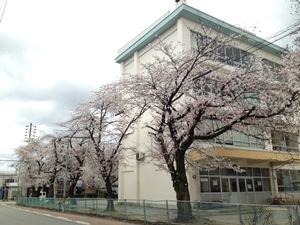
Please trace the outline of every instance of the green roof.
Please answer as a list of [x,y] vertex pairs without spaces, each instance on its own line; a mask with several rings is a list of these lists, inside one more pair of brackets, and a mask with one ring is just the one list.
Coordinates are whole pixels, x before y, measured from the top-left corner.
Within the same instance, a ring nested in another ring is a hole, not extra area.
[[192,21],[196,23],[200,23],[207,27],[211,28],[226,35],[242,35],[241,41],[250,45],[254,47],[254,49],[258,48],[263,50],[274,55],[281,56],[286,50],[253,34],[240,28],[236,27],[218,19],[196,9],[185,4],[183,4],[175,10],[158,23],[151,29],[130,45],[121,52],[119,54],[115,60],[118,64],[126,60],[132,56],[134,52],[139,50],[143,48],[156,39],[156,37],[161,35],[170,28],[176,24],[178,19],[182,17]]

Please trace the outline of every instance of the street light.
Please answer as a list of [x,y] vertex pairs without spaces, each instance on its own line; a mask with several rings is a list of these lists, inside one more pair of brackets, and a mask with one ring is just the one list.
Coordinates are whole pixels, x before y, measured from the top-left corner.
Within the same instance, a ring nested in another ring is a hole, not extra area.
[[63,203],[62,212],[64,212],[66,199],[66,187],[68,172],[68,165],[69,149],[69,143],[70,139],[68,136],[68,140],[66,154],[66,162],[65,175],[64,179],[63,194]]

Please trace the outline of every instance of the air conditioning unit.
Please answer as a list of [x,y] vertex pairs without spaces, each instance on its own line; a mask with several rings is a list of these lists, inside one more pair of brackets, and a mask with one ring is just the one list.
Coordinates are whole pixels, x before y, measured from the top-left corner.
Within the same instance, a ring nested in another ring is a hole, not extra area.
[[138,152],[137,154],[136,152],[136,160],[140,161],[144,159],[145,155],[146,154],[142,152]]

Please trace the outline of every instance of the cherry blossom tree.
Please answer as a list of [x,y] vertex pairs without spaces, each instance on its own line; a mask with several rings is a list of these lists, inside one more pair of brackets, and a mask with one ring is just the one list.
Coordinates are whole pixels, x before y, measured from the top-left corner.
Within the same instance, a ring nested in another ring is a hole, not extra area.
[[[58,139],[57,143],[63,151],[64,153],[61,158],[61,167],[63,168],[60,173],[60,177],[65,177],[59,180],[67,179],[64,182],[68,183],[67,190],[67,197],[75,197],[75,188],[78,182],[78,180],[82,178],[83,173],[83,169],[88,151],[87,138],[82,136],[75,136],[79,133],[70,130],[69,135],[64,136],[61,134],[62,137]],[[63,135],[69,132],[64,131]],[[65,176],[67,172],[67,178]]]
[[[183,45],[163,42],[160,38],[157,43],[151,46],[158,53],[153,55],[154,61],[142,65],[142,72],[138,75],[127,76],[135,85],[135,93],[140,92],[140,96],[147,99],[153,119],[146,124],[150,137],[155,141],[155,147],[151,148],[149,154],[159,167],[169,171],[178,202],[178,220],[185,220],[191,217],[191,204],[183,201],[190,201],[187,174],[187,166],[192,163],[189,157],[190,150],[198,151],[207,162],[199,165],[205,167],[209,165],[218,166],[225,166],[229,168],[236,169],[230,162],[208,152],[207,144],[212,140],[231,131],[234,131],[265,140],[271,129],[278,129],[288,132],[295,132],[299,127],[299,119],[296,115],[299,111],[300,71],[299,66],[300,50],[289,53],[284,62],[284,69],[279,68],[275,71],[268,66],[259,58],[245,52],[238,60],[244,60],[243,64],[234,64],[237,60],[236,56],[228,57],[224,56],[223,50],[233,45],[237,37],[209,36],[193,32],[197,43],[197,47],[187,51],[180,50]],[[229,64],[233,65],[229,69],[224,68]]]
[[59,175],[60,176],[63,169],[64,150],[61,146],[57,144],[56,139],[58,139],[54,136],[46,135],[43,138],[44,144],[45,160],[45,173],[48,177],[48,181],[47,185],[49,186],[48,192],[48,196],[51,197],[56,197],[55,193],[56,195],[55,185],[59,179]]
[[21,164],[20,177],[22,182],[22,186],[30,188],[32,198],[33,197],[38,197],[40,194],[40,192],[47,183],[48,185],[48,177],[46,173],[45,174],[46,168],[46,155],[44,151],[43,144],[40,140],[30,139],[27,145],[21,146],[16,149],[16,154]]
[[[123,140],[125,139],[134,132],[134,126],[141,116],[147,109],[146,101],[143,98],[135,99],[131,93],[126,90],[127,85],[121,81],[115,81],[101,86],[98,91],[95,92],[91,100],[84,103],[73,112],[73,123],[76,124],[78,130],[81,130],[83,135],[87,137],[92,148],[89,163],[84,167],[87,169],[93,166],[95,176],[89,176],[85,174],[86,179],[88,176],[90,181],[99,179],[98,175],[99,173],[105,184],[108,199],[113,199],[113,185],[118,179],[118,166],[122,155],[122,151],[135,150],[131,148],[127,148],[122,145]],[[113,202],[108,200],[108,206],[111,211],[113,208]],[[121,90],[121,85],[123,89]]]
[[46,135],[36,139],[31,138],[26,145],[20,146],[16,149],[16,154],[21,164],[20,178],[22,182],[22,186],[31,188],[31,196],[35,197],[39,197],[41,189],[47,189],[47,193],[49,197],[55,197],[55,184],[59,179],[61,172],[63,168],[64,162],[65,149],[63,149],[59,144],[58,146],[56,141],[57,137],[50,135]]

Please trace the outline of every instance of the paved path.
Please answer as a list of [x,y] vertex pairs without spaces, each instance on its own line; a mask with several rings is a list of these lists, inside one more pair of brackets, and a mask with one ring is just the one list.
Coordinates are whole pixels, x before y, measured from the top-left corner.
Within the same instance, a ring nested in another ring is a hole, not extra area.
[[28,207],[18,206],[13,203],[2,203],[3,206],[15,208],[20,210],[29,211],[33,213],[48,215],[49,217],[49,215],[53,217],[62,218],[76,222],[80,224],[89,225],[137,225],[137,223],[130,223],[126,221],[120,221],[108,218],[101,218],[93,216],[87,216],[75,214],[73,214],[65,212],[64,213],[50,210],[33,208]]

